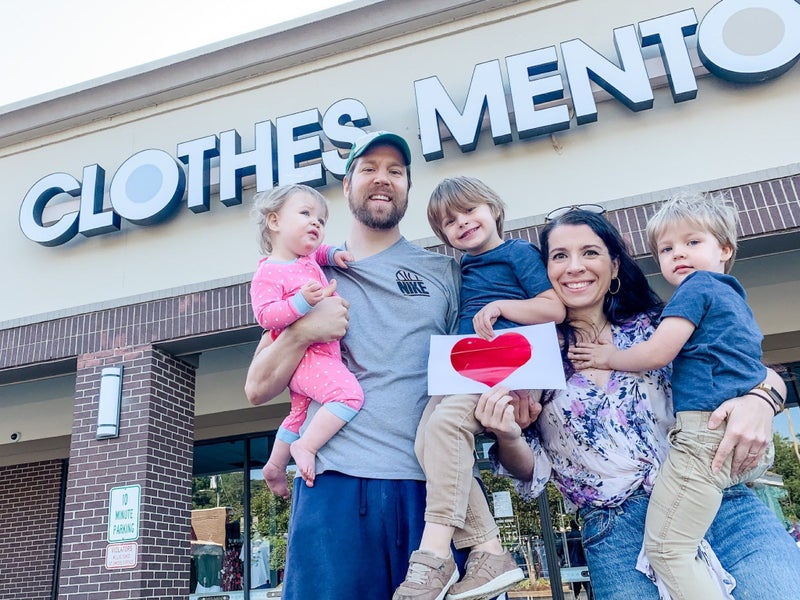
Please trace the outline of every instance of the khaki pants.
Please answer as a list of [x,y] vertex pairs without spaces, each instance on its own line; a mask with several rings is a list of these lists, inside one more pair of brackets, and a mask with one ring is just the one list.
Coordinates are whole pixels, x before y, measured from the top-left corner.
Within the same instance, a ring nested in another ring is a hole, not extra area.
[[425,521],[455,527],[453,542],[456,548],[470,547],[497,537],[499,532],[482,488],[473,474],[475,442],[473,437],[483,429],[473,414],[479,395],[463,395],[435,396],[431,398],[424,412],[417,430],[415,445],[416,455],[426,476],[426,502]]
[[704,564],[696,558],[698,546],[714,519],[721,503],[723,490],[733,485],[754,480],[764,473],[771,464],[774,457],[774,445],[770,445],[765,455],[756,467],[736,477],[730,477],[732,454],[726,461],[718,474],[711,471],[711,462],[725,431],[725,422],[715,430],[708,430],[707,425],[711,413],[703,411],[678,412],[675,427],[669,434],[670,448],[667,458],[656,479],[647,511],[645,538],[645,550],[652,567],[664,582],[674,600],[698,599],[707,600],[722,598],[721,591]]

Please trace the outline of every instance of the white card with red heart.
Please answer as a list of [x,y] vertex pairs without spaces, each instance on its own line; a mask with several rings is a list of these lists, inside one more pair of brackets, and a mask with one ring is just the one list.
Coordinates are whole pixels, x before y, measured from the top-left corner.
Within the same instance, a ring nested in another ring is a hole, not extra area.
[[512,390],[535,389],[563,389],[566,385],[558,340],[554,322],[499,330],[490,342],[475,335],[432,335],[428,364],[428,394],[433,395],[443,395],[461,393],[481,393],[500,383]]

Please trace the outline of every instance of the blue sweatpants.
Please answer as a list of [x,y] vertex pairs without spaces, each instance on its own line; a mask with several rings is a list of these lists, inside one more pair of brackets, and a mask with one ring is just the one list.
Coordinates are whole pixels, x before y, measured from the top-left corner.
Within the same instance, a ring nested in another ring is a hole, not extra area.
[[[425,499],[425,482],[405,480],[364,479],[327,471],[316,477],[314,487],[309,488],[299,479],[295,480],[283,595],[284,600],[350,600],[355,599],[390,600],[394,590],[405,578],[410,554],[418,548],[424,523]],[[466,552],[456,553],[456,561],[462,569]]]

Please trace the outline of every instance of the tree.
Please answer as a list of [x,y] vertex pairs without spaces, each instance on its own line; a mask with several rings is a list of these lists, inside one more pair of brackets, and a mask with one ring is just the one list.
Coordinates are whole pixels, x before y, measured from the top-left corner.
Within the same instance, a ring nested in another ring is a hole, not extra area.
[[796,454],[793,442],[789,439],[776,434],[774,435],[775,453],[774,465],[770,470],[782,476],[784,486],[788,495],[780,500],[780,504],[785,516],[791,521],[797,521],[800,516],[800,460]]
[[202,476],[192,478],[192,509],[199,509],[213,508],[215,505],[215,493],[210,487],[210,476]]
[[[270,541],[270,570],[281,571],[285,568],[288,526],[291,508],[291,501],[274,495],[262,480],[253,486],[251,494],[251,510],[253,517],[253,526],[255,531]],[[289,476],[288,482],[290,497],[294,478]]]
[[[251,494],[251,512],[253,516],[253,528],[264,537],[273,536],[281,536],[287,534],[291,505],[291,501],[274,495],[262,480],[253,486]],[[288,482],[290,495],[292,490],[293,476]]]

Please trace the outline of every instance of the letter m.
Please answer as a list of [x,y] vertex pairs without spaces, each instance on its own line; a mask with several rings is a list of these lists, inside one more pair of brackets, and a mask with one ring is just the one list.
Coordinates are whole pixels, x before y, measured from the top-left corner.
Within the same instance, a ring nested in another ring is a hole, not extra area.
[[463,152],[473,151],[476,147],[481,128],[487,113],[495,145],[511,142],[511,128],[499,61],[495,60],[479,64],[475,66],[463,110],[458,109],[443,86],[438,77],[434,76],[414,81],[421,142],[423,155],[427,162],[443,158],[442,142],[442,131],[439,126],[440,122],[450,133]]

